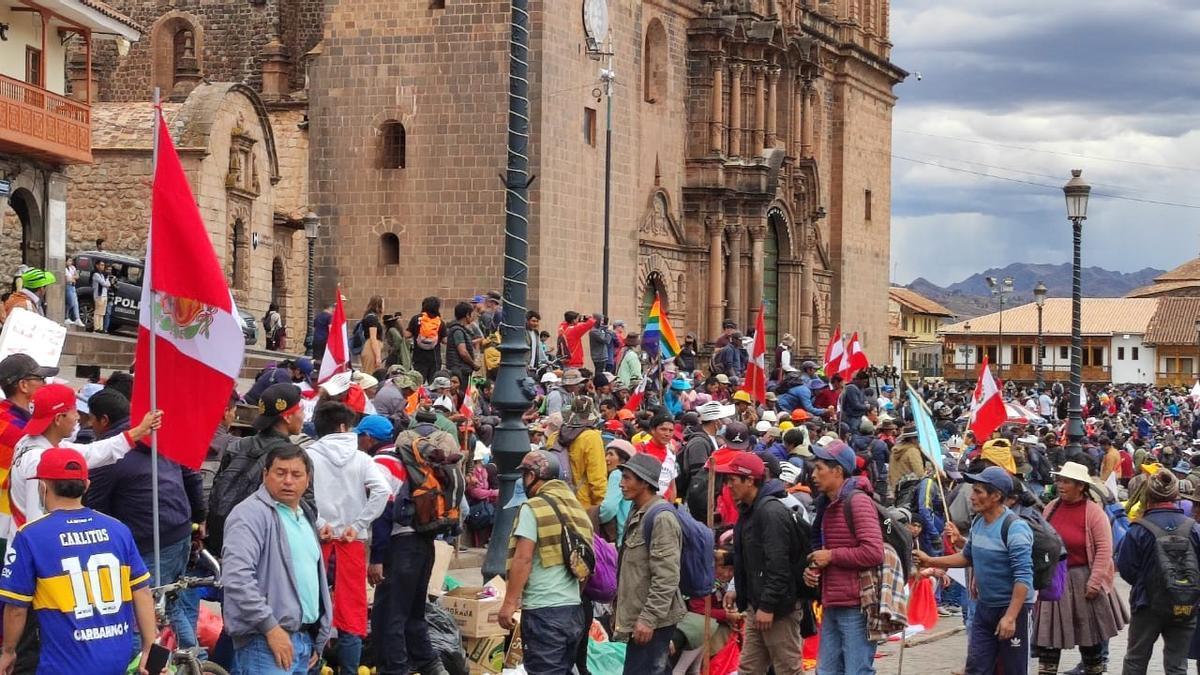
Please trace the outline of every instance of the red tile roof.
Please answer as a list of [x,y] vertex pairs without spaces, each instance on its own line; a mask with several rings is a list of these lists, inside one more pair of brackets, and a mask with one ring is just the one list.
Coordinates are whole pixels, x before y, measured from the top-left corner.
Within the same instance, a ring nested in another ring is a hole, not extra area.
[[1164,297],[1159,302],[1158,308],[1151,320],[1144,342],[1151,345],[1197,345],[1199,337],[1195,323],[1200,319],[1200,297]]
[[950,310],[936,302],[906,288],[893,286],[889,288],[889,295],[892,300],[918,313],[950,317],[955,315]]

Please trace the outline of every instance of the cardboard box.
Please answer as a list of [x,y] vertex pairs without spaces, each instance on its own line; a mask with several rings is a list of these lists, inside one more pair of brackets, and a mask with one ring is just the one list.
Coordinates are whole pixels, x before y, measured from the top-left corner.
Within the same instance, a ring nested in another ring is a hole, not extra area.
[[520,631],[519,621],[514,629],[512,637],[504,661],[504,668],[516,668],[519,664],[523,663],[523,643]]
[[[441,596],[439,602],[455,620],[463,637],[483,637],[507,634],[505,630],[499,626],[498,617],[504,594],[504,582],[496,576],[483,587],[460,587]],[[480,597],[488,587],[495,593],[489,597]]]
[[453,557],[454,550],[452,545],[442,540],[434,540],[434,562],[427,591],[429,596],[437,597],[442,595],[446,576]]
[[482,637],[468,637],[463,639],[464,649],[472,675],[481,675],[485,673],[498,674],[503,670],[505,661],[505,642],[507,637],[504,633],[500,634]]

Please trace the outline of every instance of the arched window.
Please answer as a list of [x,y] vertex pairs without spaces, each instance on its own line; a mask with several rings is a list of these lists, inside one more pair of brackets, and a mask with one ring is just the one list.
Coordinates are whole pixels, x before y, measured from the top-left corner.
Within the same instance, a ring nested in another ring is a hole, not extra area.
[[380,259],[381,265],[398,265],[400,256],[400,246],[398,236],[393,233],[385,233],[381,236]]
[[151,75],[152,85],[160,89],[164,97],[169,95],[180,78],[198,80],[202,73],[202,33],[189,15],[174,14],[161,18],[151,30],[150,40],[152,56]]
[[643,58],[645,67],[644,86],[644,98],[646,102],[653,103],[666,100],[668,92],[667,37],[665,29],[661,21],[654,18],[647,26]]
[[403,169],[406,165],[406,130],[402,123],[395,121],[388,121],[381,126],[382,146],[381,151],[382,169]]
[[230,285],[234,288],[240,289],[245,287],[246,276],[246,256],[247,252],[246,227],[242,218],[236,218],[229,230],[229,239],[227,261]]

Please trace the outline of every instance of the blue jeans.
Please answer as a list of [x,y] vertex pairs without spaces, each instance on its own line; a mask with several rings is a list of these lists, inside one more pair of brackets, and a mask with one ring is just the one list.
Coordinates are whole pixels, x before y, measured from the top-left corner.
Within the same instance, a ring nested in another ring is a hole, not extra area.
[[307,633],[292,633],[291,638],[294,654],[292,666],[284,670],[279,667],[264,635],[257,635],[246,644],[235,649],[236,657],[235,669],[232,675],[307,675],[309,661],[313,652],[313,637]]
[[575,660],[578,645],[584,634],[585,611],[581,605],[522,610],[521,619],[521,633],[525,651],[524,666],[528,675],[553,675],[570,672]]
[[817,675],[871,675],[875,674],[874,661],[877,645],[868,640],[865,616],[860,607],[837,607],[824,609],[822,622],[817,667]]
[[361,661],[362,647],[362,638],[347,632],[339,632],[335,644],[335,653],[337,658],[339,675],[357,675]]
[[114,309],[116,296],[110,293],[108,300],[106,304],[103,322],[103,332],[109,332]]
[[[162,582],[155,578],[154,555],[153,550],[140,552],[150,574],[152,587],[176,581],[185,574],[191,551],[191,538],[187,537],[177,542],[163,545],[160,558]],[[189,648],[197,645],[196,627],[198,618],[199,600],[192,591],[186,591],[177,595],[176,600],[168,604],[167,613],[180,648]]]
[[671,668],[669,664],[669,648],[671,639],[675,632],[676,627],[672,625],[655,629],[650,641],[643,645],[638,645],[631,640],[628,642],[623,671],[624,675],[669,675]]
[[973,617],[968,630],[968,647],[965,675],[991,675],[998,672],[1007,675],[1026,675],[1030,660],[1030,615],[1033,604],[1026,604],[1018,615],[1013,639],[1001,640],[994,634],[1002,617],[1007,611],[1007,606],[997,607],[976,603]]
[[65,318],[70,321],[78,321],[80,318],[77,290],[74,285],[68,284],[65,287],[65,303],[66,307],[65,314]]

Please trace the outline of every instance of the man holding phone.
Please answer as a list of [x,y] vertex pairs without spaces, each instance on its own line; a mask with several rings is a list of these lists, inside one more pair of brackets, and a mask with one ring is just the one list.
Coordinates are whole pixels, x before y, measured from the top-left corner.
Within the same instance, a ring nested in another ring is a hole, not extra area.
[[135,622],[141,638],[140,674],[150,675],[147,659],[156,637],[155,615],[147,571],[128,528],[115,519],[82,506],[82,497],[88,484],[88,467],[81,453],[70,448],[51,448],[42,454],[34,477],[39,481],[39,495],[47,514],[21,528],[11,542],[0,579],[0,599],[4,604],[4,636],[0,659],[0,673],[9,674],[16,664],[18,644],[25,630],[30,607],[34,609],[42,644],[37,673],[65,673],[86,671],[95,675],[118,675],[126,672],[134,649],[133,638]]

